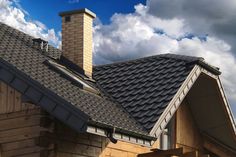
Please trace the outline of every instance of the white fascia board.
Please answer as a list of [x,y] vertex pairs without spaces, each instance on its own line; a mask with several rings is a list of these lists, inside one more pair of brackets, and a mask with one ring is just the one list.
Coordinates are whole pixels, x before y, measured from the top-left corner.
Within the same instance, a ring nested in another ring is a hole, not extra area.
[[166,126],[175,113],[178,108],[184,99],[188,92],[191,88],[201,73],[201,67],[197,65],[195,65],[192,70],[175,95],[164,111],[159,119],[155,124],[151,131],[150,130],[150,135],[155,137],[158,138],[162,131]]
[[215,75],[205,69],[202,68],[201,72],[202,70],[202,74],[203,73],[211,77],[212,78],[214,78],[217,82],[218,87],[223,101],[224,106],[228,116],[227,118],[229,119],[231,127],[233,131],[235,137],[236,139],[236,123],[235,123],[233,114],[232,110],[230,106],[224,90],[222,83],[219,76],[217,75]]
[[236,125],[234,119],[234,115],[233,117],[232,111],[229,104],[224,92],[222,84],[218,75],[216,75],[201,67],[197,65],[196,64],[184,82],[181,86],[176,94],[168,105],[167,107],[159,119],[156,123],[153,128],[150,132],[150,135],[156,137],[157,139],[160,135],[163,129],[165,129],[166,126],[175,113],[182,102],[199,76],[203,73],[212,78],[216,80],[223,100],[224,101],[224,105],[228,114],[231,125],[235,135],[236,135]]
[[236,138],[236,124],[235,122],[233,113],[228,101],[225,93],[224,90],[223,86],[219,77],[218,75],[217,79],[217,83],[220,90],[221,95],[225,106],[225,108],[228,114],[227,113],[228,117],[228,118],[230,121],[231,126],[234,133],[235,140]]

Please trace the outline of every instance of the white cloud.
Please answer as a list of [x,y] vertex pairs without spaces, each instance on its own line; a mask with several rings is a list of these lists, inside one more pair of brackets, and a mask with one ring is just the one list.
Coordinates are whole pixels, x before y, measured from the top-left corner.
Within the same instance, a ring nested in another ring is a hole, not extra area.
[[54,29],[48,29],[44,24],[39,21],[34,21],[26,20],[27,12],[23,10],[19,4],[19,1],[13,0],[15,1],[5,0],[0,0],[0,22],[2,22],[13,27],[33,36],[39,38],[37,37],[43,38],[43,39],[48,41],[52,44],[56,46],[60,45],[60,40],[59,36],[55,33]]
[[206,61],[215,66],[219,66],[223,73],[222,78],[226,91],[235,112],[236,112],[236,88],[235,90],[236,78],[235,74],[236,68],[236,61],[230,45],[223,40],[211,35],[205,36],[203,35],[205,39],[196,36],[190,39],[185,37],[187,34],[191,33],[192,27],[186,23],[185,19],[176,17],[167,19],[160,18],[149,13],[147,6],[146,6],[140,4],[135,6],[136,12],[129,14],[114,14],[111,19],[111,24],[107,25],[103,25],[102,23],[98,23],[95,27],[94,32],[94,43],[95,63],[100,64],[112,62],[119,60],[124,60],[136,58],[163,53],[170,53],[181,54],[204,57]]
[[[225,14],[214,14],[218,16],[215,18],[213,14],[214,8],[212,5],[208,16],[204,20],[203,16],[197,16],[190,11],[188,15],[182,16],[181,10],[184,7],[171,2],[168,4],[173,4],[175,10],[171,9],[171,6],[166,6],[166,2],[162,0],[152,1],[154,0],[148,0],[147,6],[142,5],[140,4],[135,6],[135,12],[128,14],[114,14],[111,19],[111,24],[107,25],[103,25],[98,19],[94,27],[94,60],[96,64],[107,63],[113,62],[119,60],[124,60],[163,53],[170,53],[191,55],[204,57],[207,62],[219,67],[223,73],[222,78],[226,91],[235,112],[236,114],[236,88],[235,90],[236,78],[235,74],[236,68],[236,61],[232,51],[232,46],[228,43],[232,38],[228,37],[227,40],[214,32],[205,37],[206,40],[202,40],[198,37],[194,37],[190,39],[184,37],[190,33],[204,34],[212,32],[207,30],[216,23],[210,25],[205,22],[215,22],[217,17],[224,15],[228,15],[232,18],[230,11]],[[18,0],[11,1],[9,0],[0,0],[0,21],[35,37],[40,37],[51,42],[60,48],[61,42],[61,32],[55,33],[54,29],[49,29],[42,23],[40,21],[26,20],[26,16],[29,16],[27,12],[20,6]],[[162,10],[157,16],[155,7],[150,8],[150,4],[156,6],[154,2],[158,2],[158,6],[162,6],[160,10]],[[234,5],[227,5],[231,11]],[[181,5],[188,2],[184,0],[181,0]],[[202,8],[204,13],[209,10]],[[226,11],[221,9],[220,9],[220,13]],[[221,28],[219,24],[215,29]],[[162,9],[169,8],[166,12]],[[225,28],[222,34],[225,34]],[[199,20],[194,23],[195,19]],[[189,17],[197,17],[193,19]],[[195,4],[200,6],[200,3]],[[231,20],[225,20],[226,22]]]
[[147,0],[148,13],[160,18],[165,19],[181,18],[185,20],[185,21],[191,28],[192,32],[197,33],[195,34],[202,33],[206,33],[221,39],[229,43],[232,47],[232,51],[236,52],[236,45],[235,47],[236,37],[235,39],[236,33],[235,29],[236,25],[236,0],[223,0],[225,1],[219,0]]

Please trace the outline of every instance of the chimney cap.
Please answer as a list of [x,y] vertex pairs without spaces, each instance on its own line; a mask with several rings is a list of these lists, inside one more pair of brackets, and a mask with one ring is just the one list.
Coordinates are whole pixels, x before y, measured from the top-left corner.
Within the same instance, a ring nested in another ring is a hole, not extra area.
[[70,11],[60,12],[59,14],[61,17],[69,15],[78,14],[84,13],[92,17],[92,18],[96,18],[96,14],[89,10],[90,9],[85,8],[83,9],[74,10]]

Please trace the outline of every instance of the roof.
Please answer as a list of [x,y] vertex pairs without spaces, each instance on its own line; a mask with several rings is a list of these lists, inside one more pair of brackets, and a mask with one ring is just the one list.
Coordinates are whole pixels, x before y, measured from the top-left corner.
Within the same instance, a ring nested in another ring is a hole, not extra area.
[[20,91],[20,92],[33,100],[33,102],[41,106],[54,116],[79,131],[83,131],[88,124],[100,126],[107,128],[116,128],[116,130],[124,133],[128,133],[148,139],[152,139],[135,120],[130,117],[128,113],[124,111],[122,107],[107,99],[106,96],[95,94],[85,90],[74,84],[69,80],[64,77],[45,63],[47,60],[56,61],[60,56],[61,52],[57,49],[50,46],[47,53],[39,48],[34,46],[32,42],[33,37],[32,37],[4,24],[0,23],[0,79]]
[[[43,50],[32,42],[34,38],[4,24],[0,23],[0,79],[20,92],[35,103],[63,122],[80,132],[84,132],[88,126],[97,126],[108,130],[115,129],[116,132],[131,135],[135,137],[140,137],[146,140],[154,140],[157,134],[152,134],[153,128],[159,132],[165,125],[155,126],[161,124],[164,120],[166,124],[171,117],[165,118],[172,101],[177,97],[188,94],[182,86],[186,86],[190,89],[188,81],[196,80],[198,75],[194,75],[200,71],[196,66],[202,67],[202,71],[206,70],[216,76],[220,74],[219,69],[204,62],[203,58],[169,54],[164,54],[128,61],[98,66],[94,66],[93,81],[85,76],[83,70],[62,56],[62,52],[54,47],[49,46],[48,51]],[[93,89],[88,91],[83,84],[87,85]],[[193,75],[195,79],[188,79]],[[184,94],[177,94],[184,92]]]
[[195,64],[203,61],[203,59],[198,57],[183,56],[179,55],[169,54],[161,54],[163,55],[158,55],[134,60],[130,61],[122,62],[111,64],[98,66],[94,67],[93,76],[96,81],[106,94],[123,106],[129,114],[133,117],[144,127],[146,131],[150,132],[153,127],[166,108],[169,103],[172,99],[186,78],[189,74]]

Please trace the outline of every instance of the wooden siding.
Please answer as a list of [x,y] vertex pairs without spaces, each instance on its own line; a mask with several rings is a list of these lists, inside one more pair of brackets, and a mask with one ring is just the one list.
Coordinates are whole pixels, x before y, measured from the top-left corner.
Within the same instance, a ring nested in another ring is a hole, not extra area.
[[41,146],[39,140],[41,136],[41,133],[47,131],[47,132],[52,130],[52,126],[48,123],[48,119],[51,117],[45,112],[35,105],[28,103],[21,103],[21,94],[9,86],[2,82],[0,82],[0,157],[10,157],[14,156],[21,157],[39,157],[50,156],[50,154],[53,154],[53,147],[52,145],[46,148]]
[[12,88],[1,81],[0,82],[0,114],[10,113],[15,112],[29,110],[33,109],[37,109],[38,107],[35,105],[28,103],[22,103],[21,94]]
[[52,129],[46,125],[45,120],[48,115],[44,113],[39,109],[34,109],[36,110],[21,111],[7,114],[1,114],[0,117],[0,140],[2,155],[2,157],[19,156],[38,156],[44,152],[44,153],[51,150],[48,149],[40,146],[40,144],[38,141],[41,135],[41,132],[48,131]]
[[202,138],[199,131],[198,132],[198,128],[197,128],[190,110],[186,101],[183,101],[183,102],[178,109],[176,115],[176,144],[177,148],[182,147],[184,148],[184,152],[198,151],[202,152],[203,150],[203,143]]
[[[2,82],[0,82],[0,157],[13,157],[11,156],[26,157],[135,157],[139,154],[149,153],[151,148],[120,141],[115,144],[111,143],[106,137],[85,133],[83,134],[79,134],[75,131],[52,117],[39,107],[29,103],[23,103],[21,94]],[[178,148],[183,147],[184,153],[197,151],[201,155],[206,155],[203,147],[207,147],[211,152],[213,149],[216,154],[222,153],[224,149],[219,149],[210,143],[206,143],[197,128],[190,110],[186,101],[184,101],[180,106],[176,114],[176,147]],[[153,144],[152,148],[159,148],[159,139],[157,142]]]
[[[56,139],[54,142],[57,144],[55,145],[56,149],[57,157],[77,157],[81,156],[88,157],[135,157],[140,153],[144,153],[150,151],[150,148],[146,147],[121,141],[119,141],[115,144],[111,143],[106,137],[102,137],[97,135],[87,134],[79,134],[57,121],[56,125],[56,129],[55,134]],[[154,145],[157,146],[157,144]]]
[[[0,81],[0,147],[1,153],[0,157],[22,156],[27,157],[102,157],[135,157],[140,153],[144,153],[150,151],[150,148],[121,141],[116,144],[111,143],[107,138],[96,135],[88,134],[79,134],[67,126],[56,120],[51,121],[52,117],[50,116],[39,107],[33,104],[22,102],[22,95],[11,87]],[[157,148],[157,142],[152,148]]]

